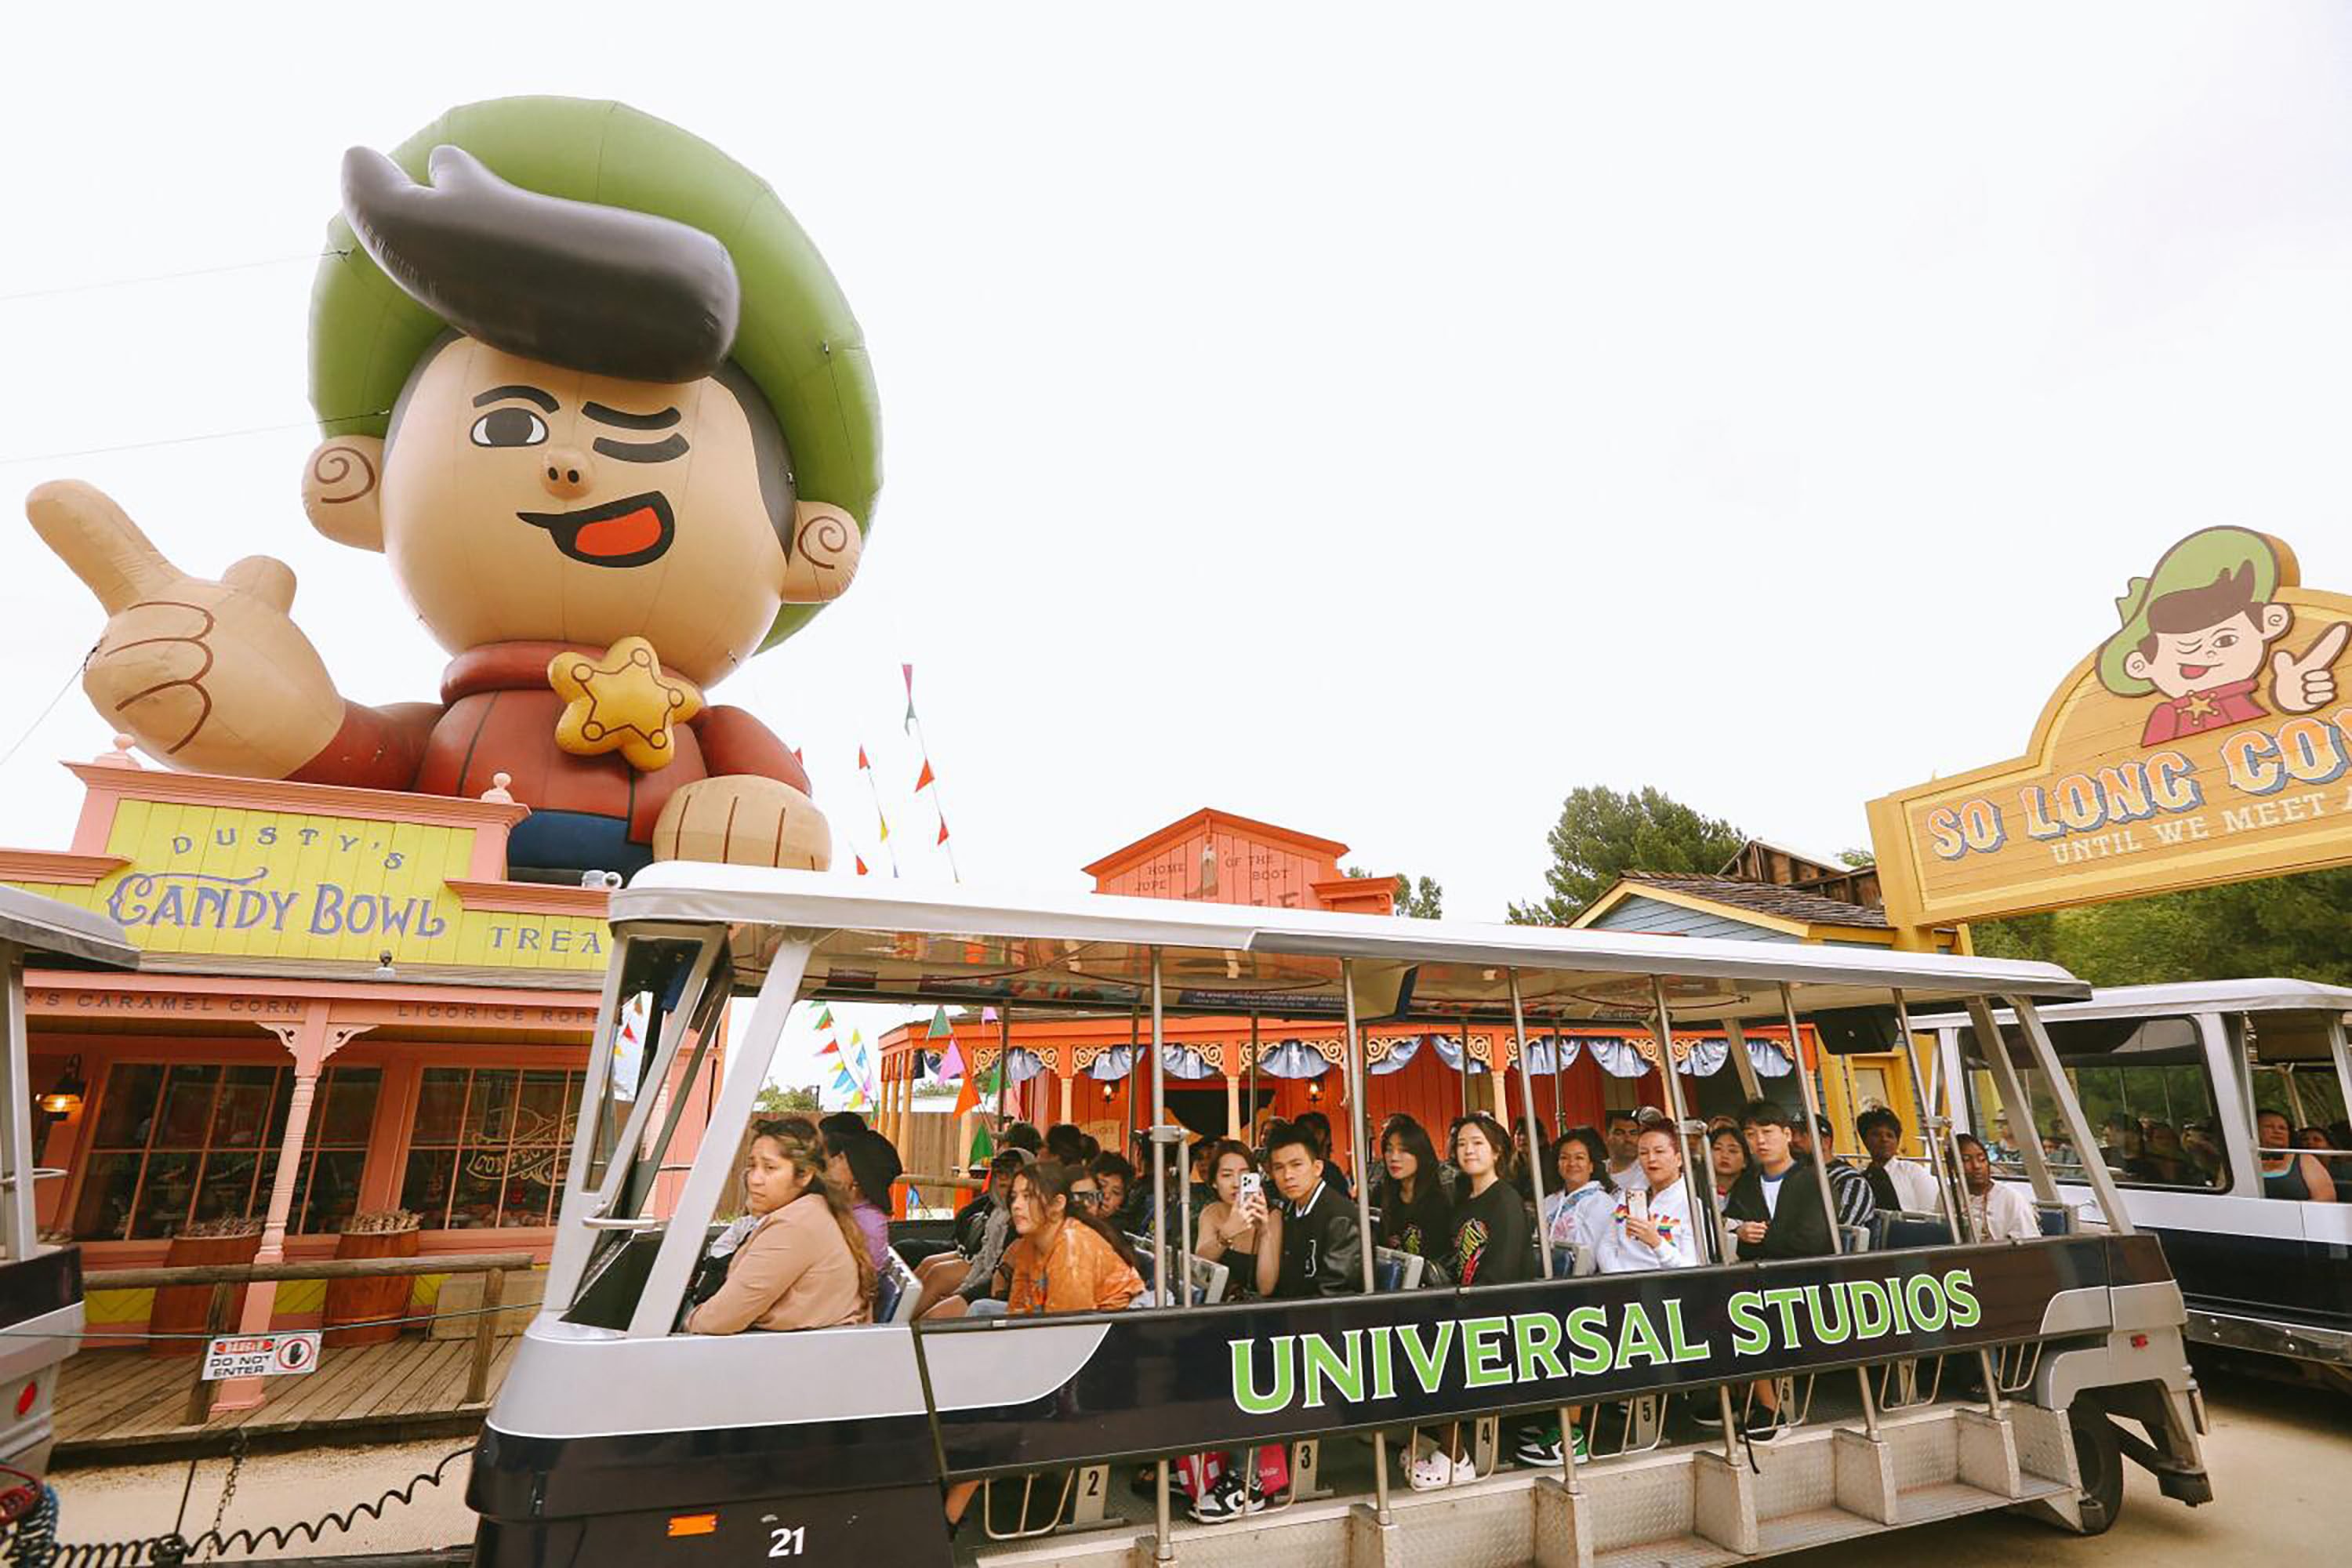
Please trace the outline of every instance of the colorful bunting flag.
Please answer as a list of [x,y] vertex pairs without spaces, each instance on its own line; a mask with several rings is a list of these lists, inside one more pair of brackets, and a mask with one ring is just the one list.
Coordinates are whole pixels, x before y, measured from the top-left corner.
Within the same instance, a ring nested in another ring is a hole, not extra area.
[[935,1006],[935,1012],[927,1030],[927,1038],[936,1038],[953,1035],[944,1005]]
[[937,1077],[941,1080],[970,1077],[955,1042],[950,1037],[949,1045],[941,1051]]
[[935,775],[927,756],[923,761],[914,790],[919,793],[935,784]]
[[859,855],[854,852],[853,857],[856,868],[856,874],[862,877],[869,874],[869,868]]
[[940,825],[936,842],[940,845],[945,845],[949,842],[950,837],[949,829],[942,815],[940,821]]
[[902,673],[907,691],[907,705],[901,732],[911,731],[917,723],[917,719],[912,691],[912,667],[910,663],[902,664]]

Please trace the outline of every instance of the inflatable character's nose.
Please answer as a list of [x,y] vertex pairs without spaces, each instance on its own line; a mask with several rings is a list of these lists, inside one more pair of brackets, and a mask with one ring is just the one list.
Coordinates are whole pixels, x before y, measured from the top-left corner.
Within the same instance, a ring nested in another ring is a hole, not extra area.
[[587,494],[594,487],[595,478],[593,465],[586,453],[576,447],[551,446],[544,449],[541,470],[541,483],[550,494],[561,500],[575,500]]

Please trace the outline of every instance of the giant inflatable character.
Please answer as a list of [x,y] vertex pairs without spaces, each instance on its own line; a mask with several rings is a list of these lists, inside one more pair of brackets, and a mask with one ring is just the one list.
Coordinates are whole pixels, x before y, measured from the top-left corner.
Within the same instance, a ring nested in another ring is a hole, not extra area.
[[248,556],[209,582],[170,564],[108,497],[73,480],[42,485],[27,501],[34,528],[96,594],[110,617],[83,679],[100,712],[167,764],[194,771],[457,795],[483,794],[500,772],[532,812],[510,840],[517,872],[633,871],[656,858],[824,868],[831,837],[795,754],[747,711],[707,703],[704,690],[794,630],[852,580],[879,484],[876,396],[858,328],[824,263],[767,185],[708,143],[619,104],[516,98],[455,110],[387,156],[356,148],[343,161],[342,207],[312,298],[311,397],[324,433],[301,487],[310,521],[331,540],[383,554],[420,620],[451,655],[437,702],[369,708],[344,699],[290,616],[294,574],[269,556]]

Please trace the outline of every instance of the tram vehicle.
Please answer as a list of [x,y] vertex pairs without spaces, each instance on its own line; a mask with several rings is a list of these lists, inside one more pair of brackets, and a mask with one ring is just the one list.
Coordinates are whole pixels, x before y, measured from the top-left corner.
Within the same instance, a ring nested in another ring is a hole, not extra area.
[[76,1087],[29,1082],[23,973],[28,957],[53,963],[131,968],[138,957],[125,932],[111,920],[15,889],[0,887],[0,983],[5,983],[0,1102],[5,1123],[0,1127],[0,1524],[12,1524],[37,1505],[54,1437],[53,1407],[58,1366],[76,1351],[83,1323],[83,1289],[79,1248],[48,1246],[39,1239],[36,1213],[36,1183],[65,1173],[36,1165],[37,1138]]
[[[799,1560],[825,1563],[1395,1563],[1443,1553],[1457,1563],[1730,1563],[1988,1509],[2022,1509],[2078,1532],[2103,1530],[2119,1507],[2126,1456],[2187,1504],[2209,1498],[2180,1297],[2159,1246],[2115,1205],[2100,1227],[1986,1247],[1963,1237],[1950,1199],[1916,1247],[1756,1263],[1730,1258],[1705,1176],[1690,1182],[1699,1267],[1554,1279],[1549,1247],[1531,1283],[1385,1290],[1372,1247],[1363,1248],[1360,1294],[718,1336],[676,1332],[691,1274],[740,1184],[740,1149],[791,1007],[815,1000],[1072,1011],[1148,1020],[1156,1190],[1182,1160],[1164,1108],[1164,1020],[1173,1015],[1317,1016],[1342,1022],[1352,1198],[1370,1236],[1366,1024],[1479,1025],[1529,1039],[1585,1022],[1646,1023],[1664,1063],[1680,1059],[1677,1035],[1788,1031],[1881,1049],[1917,1003],[2001,1003],[2021,1018],[2035,1061],[2055,1063],[2034,1006],[2084,999],[2089,988],[2053,965],[1865,950],[1454,923],[1108,897],[1007,897],[730,867],[656,864],[612,899],[615,945],[599,1027],[640,1020],[644,1054],[596,1051],[569,1163],[547,1289],[479,1437],[469,1484],[478,1563],[505,1568]],[[1265,1510],[1215,1524],[1186,1523],[1171,1498],[1171,1458],[1278,1444],[1289,1449],[1289,1484]],[[667,1163],[683,1106],[701,1100],[721,1007],[735,994],[756,997],[684,1180]],[[1493,1458],[1510,1422],[1580,1409],[1593,1453],[1528,1469]],[[1399,1482],[1402,1455],[1441,1428],[1479,1461],[1436,1491]],[[1657,1074],[1692,1173],[1708,1167],[1677,1071]],[[959,1534],[947,1528],[943,1487],[983,1484]],[[1165,1280],[1183,1245],[1160,1218],[1145,1250]],[[1780,1198],[1835,1206],[1820,1169]],[[1762,1439],[1747,1438],[1759,1383],[1779,1411]],[[2081,1110],[2051,1070],[2057,1114],[2084,1137]],[[1514,1115],[1539,1140],[1526,1074]]]
[[[2346,1021],[2352,1009],[2352,988],[2287,979],[2239,979],[2098,989],[2087,1001],[2053,1005],[2042,1013],[2071,1098],[2084,1106],[2096,1142],[2064,1136],[2041,1068],[2020,1060],[2021,1102],[1993,1085],[1976,1024],[1963,1014],[1926,1019],[1946,1071],[1964,1074],[1969,1089],[1960,1113],[2040,1200],[2095,1211],[2105,1184],[2136,1225],[2160,1237],[2187,1303],[2189,1339],[2352,1392],[2352,1151],[2271,1146],[2263,1129],[2294,1136],[2315,1127],[2340,1140],[2352,1083]],[[2016,1053],[2019,1024],[2014,1013],[1995,1007],[1993,1019]],[[2314,1166],[2328,1179],[2322,1184],[2303,1177]]]

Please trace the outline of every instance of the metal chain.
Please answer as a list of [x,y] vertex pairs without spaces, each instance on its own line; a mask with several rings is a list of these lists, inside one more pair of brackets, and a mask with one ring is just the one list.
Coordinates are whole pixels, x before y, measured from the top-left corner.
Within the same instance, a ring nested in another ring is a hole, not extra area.
[[246,1432],[241,1428],[233,1436],[230,1451],[230,1464],[210,1532],[215,1540],[219,1537],[226,1512],[235,1496],[243,1461],[247,1455],[247,1440]]

